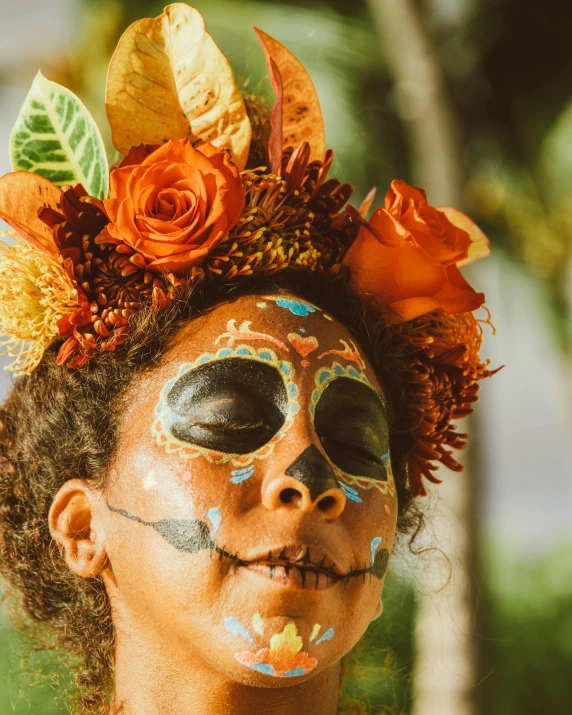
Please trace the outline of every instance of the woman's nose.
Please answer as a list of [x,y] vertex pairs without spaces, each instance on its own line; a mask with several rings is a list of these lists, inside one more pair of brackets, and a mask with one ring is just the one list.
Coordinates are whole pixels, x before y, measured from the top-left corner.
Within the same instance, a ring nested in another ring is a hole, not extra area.
[[262,502],[268,509],[293,508],[303,509],[309,511],[316,508],[330,519],[338,518],[346,506],[346,497],[338,483],[333,470],[327,460],[315,446],[311,445],[304,450],[299,456],[286,470],[284,474],[269,480],[263,485]]

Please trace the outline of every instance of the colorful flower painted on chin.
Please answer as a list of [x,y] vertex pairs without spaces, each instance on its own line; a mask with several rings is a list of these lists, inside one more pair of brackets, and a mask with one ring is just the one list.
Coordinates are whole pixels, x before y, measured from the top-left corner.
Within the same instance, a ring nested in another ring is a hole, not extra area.
[[281,633],[274,634],[270,639],[269,648],[263,648],[254,653],[250,651],[242,651],[235,654],[236,660],[250,669],[271,676],[285,678],[303,676],[314,670],[318,662],[315,658],[310,657],[306,652],[302,651],[303,640],[298,634],[297,626],[293,623],[289,623]]
[[[255,348],[249,345],[242,344],[235,347],[221,348],[214,353],[204,353],[192,362],[181,365],[176,375],[166,383],[161,392],[160,398],[155,410],[156,417],[151,429],[156,442],[160,446],[169,454],[174,453],[187,460],[202,456],[212,463],[217,464],[231,463],[236,469],[231,472],[231,481],[238,484],[252,476],[253,471],[245,469],[256,459],[261,459],[269,456],[278,442],[282,439],[293,424],[295,415],[299,412],[298,389],[294,380],[295,372],[293,365],[289,362],[282,360],[269,348]],[[284,381],[288,402],[287,412],[284,423],[278,431],[268,442],[258,449],[248,454],[225,453],[180,440],[172,434],[170,427],[179,419],[170,409],[167,400],[170,390],[181,377],[195,368],[214,361],[224,360],[229,358],[242,358],[272,365],[278,370]],[[183,481],[189,481],[183,476]]]
[[[358,489],[369,490],[376,488],[381,494],[395,496],[396,491],[394,478],[389,451],[379,457],[386,470],[387,480],[385,481],[368,477],[350,474],[341,469],[336,464],[332,465],[340,486],[349,500],[358,503],[362,503],[362,499]],[[322,394],[328,385],[334,380],[344,377],[353,379],[363,383],[372,389],[375,389],[365,375],[352,366],[345,367],[335,361],[330,367],[323,367],[318,370],[315,376],[316,387],[312,393],[309,409],[312,419],[314,419],[316,406]]]

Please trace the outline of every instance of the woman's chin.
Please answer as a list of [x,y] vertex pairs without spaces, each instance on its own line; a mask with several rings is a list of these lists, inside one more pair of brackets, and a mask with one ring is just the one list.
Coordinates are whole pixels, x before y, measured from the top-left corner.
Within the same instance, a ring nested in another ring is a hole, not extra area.
[[260,687],[289,687],[314,677],[340,660],[348,648],[343,648],[335,626],[329,623],[319,623],[295,613],[279,613],[274,610],[274,615],[262,615],[256,612],[249,616],[228,616],[223,621],[224,633],[220,633],[217,645],[217,669],[231,679],[245,685]]

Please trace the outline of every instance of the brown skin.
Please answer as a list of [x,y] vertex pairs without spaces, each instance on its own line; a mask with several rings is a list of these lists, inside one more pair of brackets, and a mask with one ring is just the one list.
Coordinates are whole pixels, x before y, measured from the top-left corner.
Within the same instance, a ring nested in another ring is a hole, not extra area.
[[[221,305],[182,329],[158,368],[137,381],[127,393],[118,454],[104,492],[90,487],[80,479],[67,482],[56,495],[50,513],[50,533],[62,545],[69,568],[82,577],[102,576],[110,599],[116,633],[115,692],[111,712],[127,715],[203,715],[268,713],[332,715],[336,712],[341,658],[355,645],[371,621],[380,615],[383,580],[369,574],[334,580],[312,566],[302,587],[299,568],[291,568],[289,578],[282,564],[299,561],[309,547],[314,562],[324,557],[339,575],[370,564],[370,544],[377,535],[391,552],[396,528],[397,498],[376,488],[359,490],[362,503],[351,502],[336,483],[311,496],[309,486],[286,472],[308,446],[314,445],[330,466],[334,466],[318,436],[309,409],[317,370],[336,362],[363,372],[380,396],[383,392],[367,360],[364,368],[338,354],[317,358],[325,351],[342,349],[340,338],[351,344],[351,336],[339,322],[327,319],[321,311],[300,317],[260,296],[246,296]],[[162,391],[183,364],[224,347],[230,340],[220,338],[233,318],[237,327],[249,319],[250,330],[270,335],[275,340],[240,338],[233,343],[268,349],[294,366],[300,410],[267,457],[253,459],[254,474],[240,484],[230,482],[232,462],[215,464],[202,454],[189,459],[158,444],[152,431]],[[293,623],[304,644],[299,650],[318,663],[304,675],[282,678],[254,671],[235,658],[236,653],[256,653],[270,646],[270,637]],[[217,546],[240,556],[238,562],[205,548],[194,553],[178,550],[153,528],[110,510],[108,504],[150,523],[165,519],[197,519],[212,527],[206,512],[218,506],[222,519],[214,540]],[[318,347],[306,356],[299,355],[287,338],[292,333],[317,339]],[[225,619],[236,618],[250,634],[253,642],[225,627]],[[321,625],[320,636],[333,627],[334,637],[319,644],[309,639],[315,623]],[[258,628],[251,621],[255,614],[261,615]]]

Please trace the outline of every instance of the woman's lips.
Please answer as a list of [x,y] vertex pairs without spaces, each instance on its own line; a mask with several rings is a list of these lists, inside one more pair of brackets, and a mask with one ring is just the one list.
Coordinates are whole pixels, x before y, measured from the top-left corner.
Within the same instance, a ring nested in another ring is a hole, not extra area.
[[314,568],[291,564],[276,564],[256,562],[256,563],[243,564],[238,568],[243,568],[286,587],[295,589],[314,590],[324,590],[333,586],[339,579]]

